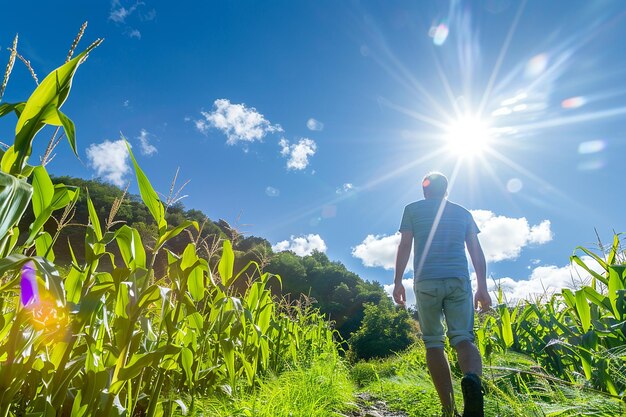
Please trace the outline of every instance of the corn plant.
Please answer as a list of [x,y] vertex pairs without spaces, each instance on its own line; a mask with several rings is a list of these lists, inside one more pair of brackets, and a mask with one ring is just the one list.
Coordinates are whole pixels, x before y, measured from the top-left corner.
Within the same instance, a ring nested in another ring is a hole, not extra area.
[[[0,193],[16,193],[14,185],[27,186],[21,197],[2,201],[0,245],[0,417],[24,415],[59,416],[170,416],[176,408],[193,410],[195,397],[252,389],[267,372],[278,372],[288,364],[336,351],[335,333],[318,311],[293,308],[285,309],[271,294],[269,282],[281,278],[264,271],[252,261],[242,271],[234,271],[235,257],[230,241],[223,241],[217,268],[212,268],[193,242],[179,254],[168,249],[168,242],[187,229],[198,229],[198,223],[186,220],[174,228],[168,225],[163,204],[129,148],[142,201],[146,204],[158,231],[155,243],[147,250],[137,229],[108,220],[103,227],[93,203],[86,194],[89,223],[85,225],[84,252],[78,254],[68,242],[73,262],[61,274],[55,263],[54,248],[59,245],[59,231],[50,234],[43,227],[54,214],[64,209],[64,217],[81,195],[81,191],[61,184],[53,185],[44,166],[27,166],[34,136],[46,124],[61,124],[75,152],[74,124],[58,110],[66,99],[75,70],[97,43],[47,76],[26,103],[2,104],[0,116],[13,110],[18,116],[15,143],[2,155],[2,175],[11,181]],[[23,236],[15,224],[29,205],[35,219]],[[256,279],[240,294],[233,285],[251,270]],[[168,257],[165,275],[156,277],[154,266],[160,252]],[[30,176],[33,186],[25,183]]]
[[529,354],[537,359],[548,372],[572,382],[583,380],[593,387],[601,389],[615,396],[624,397],[626,384],[621,374],[626,365],[623,347],[626,343],[626,264],[620,244],[620,235],[616,234],[608,251],[600,256],[586,248],[578,247],[575,252],[580,251],[589,256],[604,270],[599,274],[575,253],[571,258],[572,262],[581,267],[592,276],[590,283],[575,290],[563,289],[543,303],[527,302],[511,308],[500,302],[496,308],[497,314],[484,320],[477,330],[478,344],[484,354],[494,349],[502,351],[508,348]]

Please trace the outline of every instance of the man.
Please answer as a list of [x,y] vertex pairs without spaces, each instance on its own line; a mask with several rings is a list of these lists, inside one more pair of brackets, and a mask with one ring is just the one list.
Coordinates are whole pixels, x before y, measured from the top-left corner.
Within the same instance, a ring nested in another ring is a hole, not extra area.
[[[444,416],[458,416],[456,411],[449,363],[444,351],[444,335],[443,318],[446,320],[448,337],[451,345],[456,349],[460,368],[464,375],[461,382],[464,400],[463,417],[483,417],[483,393],[480,378],[482,374],[482,360],[479,352],[473,342],[474,308],[490,309],[491,301],[486,284],[486,261],[477,235],[479,230],[468,210],[447,200],[448,179],[442,174],[434,171],[423,178],[422,186],[425,199],[410,204],[405,208],[400,228],[401,238],[397,251],[393,297],[397,304],[405,306],[406,296],[402,278],[414,244],[414,287],[418,315],[425,345],[427,365],[442,405]],[[472,304],[472,293],[465,247],[470,255],[477,277],[477,290]]]

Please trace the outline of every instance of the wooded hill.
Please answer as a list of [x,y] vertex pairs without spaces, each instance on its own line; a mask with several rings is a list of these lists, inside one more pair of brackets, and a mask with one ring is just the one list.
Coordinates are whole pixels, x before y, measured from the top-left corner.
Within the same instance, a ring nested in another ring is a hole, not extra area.
[[[380,284],[365,281],[356,274],[348,270],[342,263],[330,260],[324,253],[318,252],[302,257],[288,251],[274,253],[269,242],[261,237],[243,235],[223,220],[212,221],[203,212],[193,209],[186,209],[182,203],[178,202],[167,208],[166,216],[168,224],[175,227],[185,220],[196,220],[200,226],[200,232],[193,230],[181,234],[167,243],[166,249],[174,253],[181,253],[189,242],[195,242],[201,254],[208,260],[212,269],[216,268],[221,253],[221,243],[225,238],[232,242],[236,258],[235,271],[241,270],[252,261],[256,262],[263,271],[279,275],[282,281],[282,286],[274,279],[272,290],[276,296],[285,298],[287,302],[310,302],[333,321],[340,334],[346,339],[359,328],[363,319],[366,303],[378,304],[389,297]],[[72,254],[80,259],[84,253],[84,228],[88,221],[87,195],[91,199],[98,213],[102,226],[114,230],[126,224],[137,229],[145,246],[150,247],[154,244],[157,228],[147,208],[136,195],[126,194],[120,188],[100,181],[61,176],[53,178],[53,182],[78,187],[81,191],[80,196],[71,212],[55,214],[55,219],[46,224],[46,230],[53,236],[60,228],[60,233],[54,251],[55,263],[62,266],[71,264]],[[236,284],[241,291],[256,277],[254,268],[248,268]],[[161,251],[155,269],[157,276],[164,274],[167,258],[166,251]],[[30,225],[33,220],[33,213],[28,209],[20,225]],[[102,267],[113,269],[108,257],[102,257]],[[117,246],[113,242],[107,249],[115,254]]]

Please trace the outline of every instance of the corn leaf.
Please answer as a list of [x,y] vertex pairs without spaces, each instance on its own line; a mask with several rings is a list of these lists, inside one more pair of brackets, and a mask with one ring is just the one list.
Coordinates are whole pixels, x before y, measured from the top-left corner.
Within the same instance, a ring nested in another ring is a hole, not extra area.
[[205,287],[204,282],[204,274],[202,269],[199,265],[198,267],[192,269],[188,277],[187,283],[189,292],[194,301],[200,301],[204,296]]
[[[16,175],[20,175],[25,164],[32,151],[32,143],[35,136],[45,124],[62,125],[62,121],[59,116],[58,111],[66,100],[71,88],[73,78],[78,66],[82,63],[89,52],[99,45],[102,41],[98,40],[77,56],[50,73],[37,87],[26,102],[17,122],[15,132],[14,152],[5,154],[2,161],[2,169],[6,172]],[[72,148],[75,152],[75,143]]]
[[619,291],[624,289],[623,277],[626,266],[611,265],[609,268],[608,297],[613,310],[614,317],[620,321],[622,316],[625,312],[619,308],[618,303]]
[[45,233],[40,234],[35,241],[36,252],[38,256],[47,258],[49,261],[54,262],[55,258],[54,252],[52,248],[53,241],[51,235],[47,232],[43,232]]
[[87,199],[87,203],[88,209],[89,219],[93,228],[97,240],[99,241],[103,238],[102,229],[100,223],[100,221],[95,208],[92,201],[88,195]]
[[230,286],[231,279],[233,276],[234,264],[234,254],[230,240],[224,240],[222,254],[221,258],[218,265],[218,269],[222,281],[222,285],[226,287]]
[[134,167],[142,200],[147,207],[157,224],[158,229],[161,236],[165,234],[167,229],[167,223],[165,217],[164,207],[158,196],[147,177],[139,166],[133,154],[128,142],[125,142]]
[[33,191],[31,185],[26,182],[4,172],[0,172],[0,239],[4,238],[7,233],[19,220],[22,216],[31,199]]
[[54,195],[54,186],[44,166],[38,166],[34,169],[33,176],[33,198],[32,196],[33,212],[37,218],[45,209],[45,208],[50,206]]
[[591,316],[590,307],[586,296],[584,291],[581,289],[576,291],[576,311],[581,322],[582,328],[585,333],[590,329],[591,325]]
[[187,383],[191,388],[193,381],[193,374],[192,370],[193,362],[193,354],[191,350],[184,346],[181,350],[181,361],[182,365],[186,378]]
[[142,268],[146,269],[146,254],[138,230],[125,225],[116,231],[115,236],[122,258],[126,265],[131,269]]
[[72,149],[75,155],[78,156],[76,145],[76,139],[75,126],[72,120],[67,117],[64,113],[57,109],[57,116],[59,119],[60,123],[63,127],[65,134]]

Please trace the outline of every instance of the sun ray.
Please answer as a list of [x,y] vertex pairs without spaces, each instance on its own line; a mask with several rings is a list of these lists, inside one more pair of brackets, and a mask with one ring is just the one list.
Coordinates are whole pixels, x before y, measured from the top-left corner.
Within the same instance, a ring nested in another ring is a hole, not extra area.
[[589,208],[582,204],[561,191],[543,178],[535,174],[499,152],[494,151],[489,154],[492,157],[499,160],[509,167],[530,179],[544,188],[554,195],[555,199],[560,201],[559,205],[567,207],[577,207],[586,210]]
[[453,108],[454,112],[453,114],[457,115],[457,116],[461,114],[461,111],[457,102],[457,100],[453,92],[448,79],[445,74],[437,56],[434,52],[434,48],[430,48],[433,58],[433,62],[435,63],[436,69],[437,74],[444,87],[444,90]]
[[441,105],[427,89],[417,80],[413,74],[400,60],[391,49],[387,43],[384,36],[372,21],[369,27],[374,33],[371,35],[374,42],[382,52],[383,58],[379,57],[375,52],[369,55],[390,75],[397,81],[407,88],[416,91],[416,96],[425,98],[427,103],[442,117],[446,117],[447,113]]
[[512,39],[526,4],[527,0],[523,0],[520,5],[510,28],[498,57],[492,73],[490,77],[478,108],[477,113],[480,117],[483,113],[487,103],[490,98],[492,88],[499,71]]
[[[377,178],[367,181],[362,185],[358,187],[359,191],[365,191],[377,186],[394,178],[418,165],[425,163],[445,153],[444,149],[438,149],[399,167]],[[315,203],[306,208],[299,209],[282,217],[282,221],[277,221],[273,223],[273,227],[262,232],[264,233],[269,231],[292,223],[320,212],[323,207],[337,204],[350,197],[346,195],[341,195],[334,198]]]
[[447,124],[441,121],[418,112],[406,108],[393,103],[387,99],[383,97],[379,98],[379,103],[393,110],[395,110],[412,118],[426,123],[432,126],[436,127],[440,129],[446,129]]
[[521,131],[530,131],[549,128],[567,126],[575,124],[593,121],[597,121],[626,114],[626,106],[594,112],[590,112],[573,115],[543,120],[531,123],[524,123],[517,125],[508,125],[512,128]]

